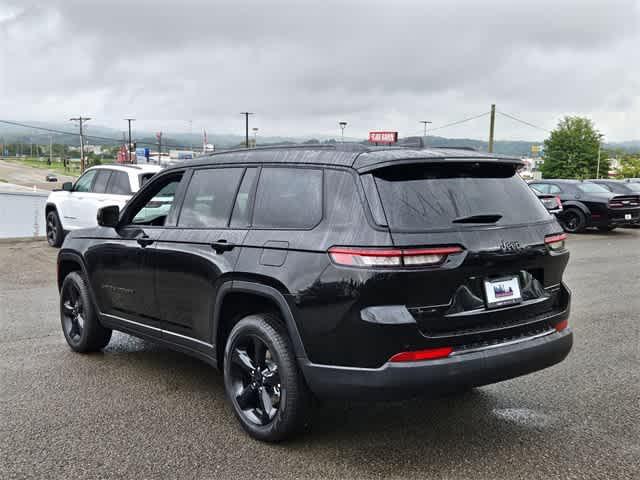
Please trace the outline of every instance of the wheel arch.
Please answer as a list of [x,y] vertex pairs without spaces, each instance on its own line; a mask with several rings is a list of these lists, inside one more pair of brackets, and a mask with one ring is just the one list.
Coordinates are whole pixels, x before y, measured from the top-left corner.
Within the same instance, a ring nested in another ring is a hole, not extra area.
[[282,293],[274,287],[260,283],[242,280],[229,280],[220,287],[216,297],[212,330],[212,342],[216,349],[218,368],[222,368],[226,339],[234,324],[245,316],[266,311],[278,314],[282,319],[293,346],[296,358],[300,360],[307,360],[306,352],[291,310]]
[[60,291],[63,282],[68,274],[74,271],[80,271],[84,276],[87,282],[91,296],[92,294],[92,290],[90,285],[89,285],[86,267],[82,258],[78,253],[65,251],[61,251],[58,256],[57,263],[57,278],[58,290]]
[[566,210],[572,208],[578,209],[579,210],[589,218],[591,214],[590,215],[590,210],[581,202],[573,200],[570,201],[564,202],[563,203],[563,209]]

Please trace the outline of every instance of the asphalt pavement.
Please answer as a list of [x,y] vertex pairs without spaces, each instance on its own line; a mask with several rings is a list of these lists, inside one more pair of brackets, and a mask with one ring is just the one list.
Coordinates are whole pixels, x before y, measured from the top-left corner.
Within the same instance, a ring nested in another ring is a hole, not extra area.
[[347,478],[496,479],[640,479],[640,230],[617,230],[608,234],[594,233],[570,236],[569,245],[572,255],[565,279],[574,293],[570,323],[575,333],[574,349],[566,361],[547,370],[452,397],[387,403],[328,403],[315,411],[308,432],[292,441],[272,446],[251,440],[239,427],[224,399],[222,375],[197,360],[122,334],[116,334],[104,353],[85,355],[72,353],[64,341],[59,324],[54,251],[42,242],[0,243],[0,478]]

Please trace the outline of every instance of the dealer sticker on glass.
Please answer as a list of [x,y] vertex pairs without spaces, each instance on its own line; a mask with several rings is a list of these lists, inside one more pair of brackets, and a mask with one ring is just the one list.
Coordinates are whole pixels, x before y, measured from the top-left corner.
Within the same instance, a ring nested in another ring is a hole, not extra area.
[[485,281],[485,288],[487,307],[490,308],[503,306],[520,303],[522,300],[518,277],[516,276],[511,276],[498,279],[493,279]]

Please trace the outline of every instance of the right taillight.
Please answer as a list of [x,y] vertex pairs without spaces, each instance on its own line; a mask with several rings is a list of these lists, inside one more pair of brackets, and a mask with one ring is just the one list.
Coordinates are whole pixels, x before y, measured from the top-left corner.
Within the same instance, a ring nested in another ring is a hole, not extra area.
[[567,233],[562,233],[560,234],[556,234],[550,235],[545,237],[545,243],[550,250],[555,251],[561,250],[565,248],[565,242],[567,238]]
[[333,262],[339,265],[358,267],[384,267],[413,266],[431,266],[438,265],[444,262],[449,255],[460,253],[464,250],[458,246],[445,246],[443,247],[415,248],[402,249],[388,248],[381,249],[377,248],[331,247],[328,251],[329,255]]
[[560,332],[564,330],[568,327],[568,319],[565,319],[554,325],[555,330],[558,332]]
[[555,198],[556,200],[557,208],[561,210],[562,210],[562,203],[560,198],[557,194]]

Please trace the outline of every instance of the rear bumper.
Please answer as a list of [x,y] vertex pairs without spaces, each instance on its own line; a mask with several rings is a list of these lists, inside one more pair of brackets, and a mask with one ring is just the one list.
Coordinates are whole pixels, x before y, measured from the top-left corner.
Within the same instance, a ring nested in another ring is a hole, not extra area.
[[553,332],[543,336],[513,344],[507,344],[484,350],[454,355],[444,359],[404,363],[387,363],[377,369],[358,368],[302,363],[301,367],[310,389],[320,398],[394,399],[423,394],[435,394],[494,383],[534,372],[546,368],[562,361],[572,349],[573,337],[572,329],[566,329],[561,332]]

